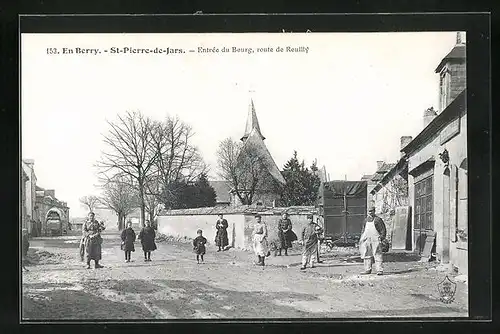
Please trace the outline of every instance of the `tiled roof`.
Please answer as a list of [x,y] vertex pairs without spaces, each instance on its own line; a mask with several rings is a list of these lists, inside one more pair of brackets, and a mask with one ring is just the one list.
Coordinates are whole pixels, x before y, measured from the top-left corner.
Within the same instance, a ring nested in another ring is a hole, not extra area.
[[375,174],[372,176],[371,181],[378,181],[382,180],[382,179],[386,173],[392,169],[396,164],[394,163],[386,163],[384,162],[381,167],[377,170]]
[[229,195],[231,188],[230,183],[226,181],[209,181],[210,187],[211,185],[214,189],[216,194],[216,202],[219,203],[229,203],[230,201],[230,193]]
[[443,67],[448,61],[453,60],[461,60],[466,58],[466,46],[464,45],[456,45],[442,60],[440,64],[438,66],[435,71],[436,73],[440,72]]
[[388,172],[391,168],[395,166],[395,163],[383,163],[383,164],[377,171],[377,173],[383,173]]
[[362,180],[371,180],[374,175],[363,175],[361,179]]
[[275,180],[281,184],[285,184],[286,182],[275,162],[267,148],[258,130],[254,128],[246,140],[243,147],[242,151],[247,150],[252,150],[252,152],[261,158],[264,164],[268,171]]

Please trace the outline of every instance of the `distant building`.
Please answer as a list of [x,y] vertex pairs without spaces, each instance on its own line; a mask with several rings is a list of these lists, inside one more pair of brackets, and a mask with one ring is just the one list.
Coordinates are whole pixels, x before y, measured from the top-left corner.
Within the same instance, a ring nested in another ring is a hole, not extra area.
[[69,208],[66,202],[58,200],[55,196],[55,189],[47,190],[42,188],[37,185],[37,179],[34,168],[35,163],[33,159],[24,159],[21,161],[22,177],[21,187],[22,205],[22,209],[21,226],[27,229],[30,236],[37,236],[46,235],[45,217],[48,211],[52,208],[56,208],[60,210],[63,216],[63,221],[69,222]]
[[385,213],[387,210],[387,206],[385,202],[388,193],[382,192],[375,192],[374,189],[378,183],[382,180],[387,173],[394,167],[395,163],[387,163],[384,161],[377,161],[377,168],[374,174],[370,178],[367,174],[363,177],[367,180],[367,187],[368,197],[367,195],[368,206],[374,206],[377,213]]
[[45,219],[47,213],[50,209],[55,208],[59,209],[63,216],[60,218],[65,222],[69,222],[69,208],[66,202],[61,201],[56,198],[55,194],[55,190],[51,189],[47,190],[36,185],[36,203],[35,207],[36,213],[36,220],[41,226],[41,235],[49,235],[49,232],[47,228]]

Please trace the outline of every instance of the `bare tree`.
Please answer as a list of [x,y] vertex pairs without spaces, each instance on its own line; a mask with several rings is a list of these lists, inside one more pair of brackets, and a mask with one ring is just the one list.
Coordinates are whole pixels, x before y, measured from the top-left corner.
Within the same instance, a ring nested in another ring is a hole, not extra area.
[[168,116],[164,122],[155,122],[153,129],[153,145],[154,149],[157,153],[157,158],[154,167],[154,171],[148,181],[149,190],[149,194],[154,196],[169,208],[172,200],[176,196],[175,185],[181,180],[186,182],[190,182],[195,180],[203,173],[207,172],[207,167],[197,147],[192,144],[192,138],[194,134],[191,127],[182,121],[177,117]]
[[90,196],[84,196],[79,199],[80,203],[86,208],[88,208],[89,211],[93,212],[96,206],[99,202],[99,198],[98,197],[93,195],[88,195]]
[[145,194],[146,180],[154,170],[154,166],[161,152],[154,149],[153,134],[154,122],[150,119],[144,116],[139,112],[128,112],[123,116],[118,116],[118,120],[114,122],[107,121],[110,127],[108,134],[103,136],[103,140],[107,147],[106,151],[102,153],[101,160],[97,163],[101,176],[110,179],[109,172],[114,176],[126,176],[131,180],[137,189],[140,209],[141,209],[141,220],[144,224],[145,216]]
[[273,180],[266,167],[263,159],[258,153],[258,148],[251,145],[244,145],[229,138],[227,138],[219,144],[219,148],[217,152],[217,162],[219,171],[218,173],[220,177],[229,182],[236,195],[244,205],[248,205],[252,204],[256,192],[261,191],[266,191],[272,188],[273,184]]
[[125,224],[125,220],[128,215],[133,212],[134,208],[136,208],[138,204],[138,198],[136,189],[131,185],[130,178],[123,176],[116,176],[107,180],[107,182],[102,185],[103,190],[103,194],[99,201],[108,208],[114,211],[118,216],[118,227],[120,230],[124,228]]
[[156,218],[160,211],[163,207],[161,199],[161,186],[159,177],[153,175],[148,178],[146,182],[145,197],[145,206],[146,212],[148,216],[149,221],[153,224],[155,222]]
[[408,205],[408,184],[406,180],[402,177],[400,175],[396,175],[386,184],[383,191],[382,204],[382,212],[387,212],[399,206]]

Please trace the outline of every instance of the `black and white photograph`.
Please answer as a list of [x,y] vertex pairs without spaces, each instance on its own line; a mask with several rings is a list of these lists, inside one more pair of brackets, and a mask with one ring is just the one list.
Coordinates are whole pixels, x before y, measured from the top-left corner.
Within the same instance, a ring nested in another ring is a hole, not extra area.
[[469,314],[467,74],[467,33],[463,31],[365,32],[302,32],[242,33],[21,33],[20,38],[21,223],[20,286],[21,321],[88,321],[208,319],[296,319],[467,318]]

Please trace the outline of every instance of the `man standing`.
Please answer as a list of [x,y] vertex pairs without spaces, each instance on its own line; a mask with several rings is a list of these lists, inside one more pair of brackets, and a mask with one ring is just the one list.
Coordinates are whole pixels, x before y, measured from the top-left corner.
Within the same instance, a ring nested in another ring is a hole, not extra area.
[[101,252],[102,240],[101,233],[105,228],[104,224],[100,223],[94,218],[95,214],[92,212],[90,212],[87,221],[83,225],[82,229],[83,237],[83,247],[87,262],[87,269],[90,269],[90,264],[91,260],[95,260],[95,269],[102,268],[103,266],[99,264],[99,260],[101,260]]
[[360,240],[360,252],[361,256],[364,260],[364,270],[361,274],[370,274],[372,270],[372,258],[375,262],[375,268],[377,272],[377,275],[383,275],[383,269],[382,265],[383,257],[381,241],[383,241],[386,237],[386,226],[382,219],[375,214],[375,208],[371,207],[367,218],[366,218]]
[[309,220],[309,224],[303,229],[302,234],[302,239],[304,247],[302,257],[302,265],[301,270],[305,270],[308,262],[309,264],[310,262],[311,268],[314,268],[314,262],[315,262],[318,249],[318,244],[319,240],[318,235],[318,225],[314,222],[312,214],[308,214],[307,219]]

